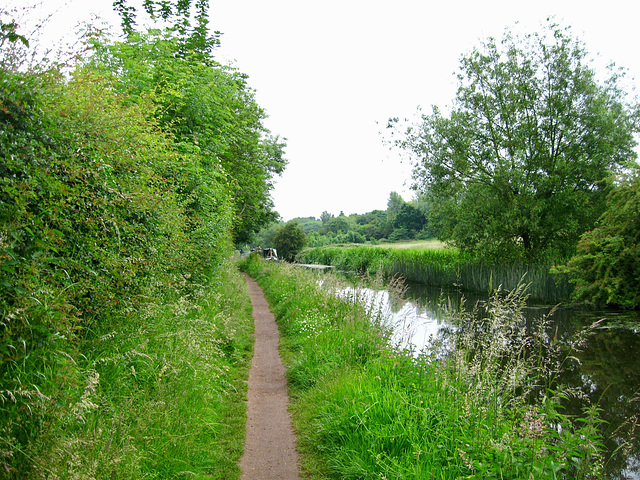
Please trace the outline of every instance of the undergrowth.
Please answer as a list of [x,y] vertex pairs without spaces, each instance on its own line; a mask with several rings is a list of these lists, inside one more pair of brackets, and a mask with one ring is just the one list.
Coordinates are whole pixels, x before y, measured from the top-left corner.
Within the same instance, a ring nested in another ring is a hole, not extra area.
[[[248,296],[238,293],[244,291],[244,280],[232,266],[227,265],[217,271],[215,276],[205,284],[192,286],[186,295],[183,288],[166,289],[162,297],[149,302],[141,311],[131,313],[129,317],[114,319],[112,327],[100,332],[72,355],[65,351],[51,350],[47,358],[57,367],[46,370],[57,376],[50,380],[58,385],[49,389],[50,393],[32,398],[19,398],[20,392],[4,390],[0,413],[3,421],[2,452],[2,478],[88,479],[93,478],[129,479],[134,478],[239,478],[238,464],[243,449],[246,385],[252,341],[251,305]],[[19,432],[20,409],[35,409],[34,401],[40,402],[38,435],[28,437],[6,436],[7,431]]]
[[389,343],[390,333],[382,315],[373,307],[366,308],[359,299],[336,295],[342,288],[331,275],[316,276],[299,268],[262,262],[257,259],[246,261],[244,268],[258,280],[270,301],[283,335],[282,346],[293,398],[294,423],[305,468],[311,478],[368,479],[424,478],[429,479],[601,479],[601,440],[597,430],[597,407],[589,408],[577,422],[561,412],[561,397],[574,393],[555,382],[553,373],[568,360],[544,334],[544,318],[538,326],[525,325],[521,312],[525,294],[521,288],[507,295],[497,292],[485,307],[488,314],[484,320],[469,314],[450,322],[460,327],[433,342],[423,353],[395,347]]
[[[9,479],[174,478],[233,478],[239,475],[236,464],[241,448],[244,412],[243,394],[250,340],[250,303],[239,282],[244,281],[224,261],[231,250],[232,228],[238,227],[230,185],[240,179],[228,172],[208,167],[214,159],[205,149],[191,145],[154,117],[154,99],[142,92],[139,98],[117,93],[118,78],[78,66],[26,62],[22,49],[6,36],[17,24],[3,25],[0,46],[0,477]],[[244,109],[234,96],[234,113]],[[237,150],[238,158],[246,154],[244,145]],[[206,131],[218,131],[207,122]]]

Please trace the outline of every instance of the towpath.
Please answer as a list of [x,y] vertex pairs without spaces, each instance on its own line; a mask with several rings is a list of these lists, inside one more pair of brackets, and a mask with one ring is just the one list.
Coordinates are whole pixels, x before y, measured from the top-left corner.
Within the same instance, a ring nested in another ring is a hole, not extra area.
[[255,327],[255,337],[254,354],[249,375],[248,390],[248,410],[244,454],[240,461],[241,480],[299,480],[299,463],[296,447],[296,442],[288,409],[288,387],[285,375],[285,370],[278,352],[279,334],[274,315],[270,312],[268,304],[261,289],[253,279],[245,274],[249,293],[252,302]]

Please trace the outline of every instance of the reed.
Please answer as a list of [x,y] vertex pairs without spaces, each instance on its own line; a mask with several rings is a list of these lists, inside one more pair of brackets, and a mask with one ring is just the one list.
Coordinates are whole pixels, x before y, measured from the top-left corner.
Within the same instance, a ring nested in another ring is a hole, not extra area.
[[506,264],[491,264],[469,257],[452,248],[422,249],[397,249],[381,247],[356,247],[350,248],[328,247],[320,247],[303,251],[299,260],[308,263],[318,263],[336,266],[339,270],[373,274],[381,271],[388,277],[399,275],[408,281],[443,287],[457,286],[465,290],[480,292],[488,292],[500,286],[507,290],[514,290],[523,282],[529,284],[529,294],[531,298],[549,302],[559,302],[567,300],[570,296],[573,287],[565,280],[551,274],[552,262],[525,265],[520,263]]

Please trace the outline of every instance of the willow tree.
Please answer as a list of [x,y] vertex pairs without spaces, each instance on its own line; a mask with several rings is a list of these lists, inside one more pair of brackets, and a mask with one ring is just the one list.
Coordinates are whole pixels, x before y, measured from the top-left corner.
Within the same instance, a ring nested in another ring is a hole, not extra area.
[[[621,72],[610,69],[608,78],[601,82],[587,60],[587,52],[583,44],[555,24],[548,24],[541,32],[520,36],[507,32],[500,41],[490,38],[461,58],[457,95],[448,114],[433,106],[432,114],[422,114],[418,124],[409,126],[394,142],[413,156],[415,188],[426,193],[432,207],[430,212],[443,240],[451,240],[462,249],[495,259],[534,259],[549,255],[568,255],[574,249],[580,235],[591,228],[603,211],[605,198],[619,173],[632,166],[636,157],[634,134],[636,130],[634,107],[629,105],[620,86]],[[391,119],[390,127],[399,129],[398,119]]]

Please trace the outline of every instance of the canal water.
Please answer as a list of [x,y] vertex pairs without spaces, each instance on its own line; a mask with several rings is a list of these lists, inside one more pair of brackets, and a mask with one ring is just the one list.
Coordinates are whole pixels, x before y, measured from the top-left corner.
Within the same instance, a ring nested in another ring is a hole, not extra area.
[[[609,480],[640,480],[640,434],[640,313],[620,311],[593,311],[565,308],[559,306],[550,317],[550,333],[569,345],[576,334],[596,321],[602,320],[578,352],[572,352],[579,359],[562,374],[561,383],[580,389],[592,404],[597,404],[601,410],[602,432],[607,452],[605,469]],[[445,291],[420,285],[409,285],[403,299],[399,300],[387,291],[379,291],[367,289],[344,289],[340,295],[358,297],[360,301],[365,301],[375,311],[382,312],[395,327],[393,341],[397,344],[414,349],[418,352],[428,347],[430,337],[437,335],[441,328],[447,327],[446,310],[456,310],[462,308],[473,308],[477,301],[484,301],[488,298],[454,290]],[[555,305],[528,304],[524,313],[527,318],[538,318],[549,313]],[[566,406],[568,413],[580,414],[587,401],[574,398]]]

